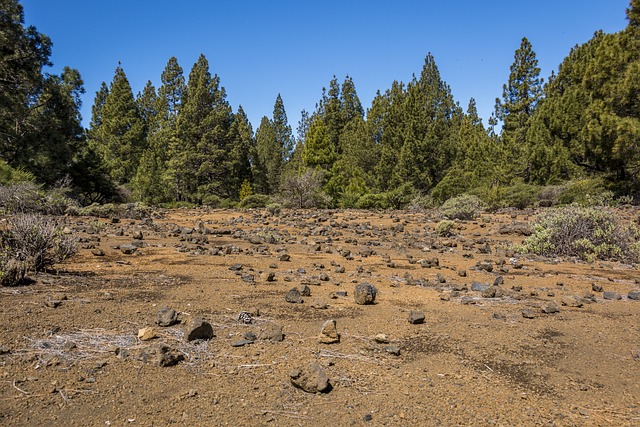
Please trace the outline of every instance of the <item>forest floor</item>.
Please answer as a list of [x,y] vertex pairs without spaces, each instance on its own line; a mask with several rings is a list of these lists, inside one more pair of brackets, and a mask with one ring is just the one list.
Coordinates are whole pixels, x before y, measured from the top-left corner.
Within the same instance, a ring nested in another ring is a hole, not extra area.
[[[11,426],[163,426],[173,424],[196,426],[412,426],[459,425],[640,426],[640,301],[630,298],[640,287],[638,265],[523,256],[512,253],[537,213],[519,211],[497,215],[484,214],[476,221],[458,221],[452,237],[438,237],[434,230],[438,219],[431,213],[340,211],[285,211],[275,217],[262,211],[202,210],[173,210],[151,220],[65,218],[67,230],[82,238],[82,249],[56,271],[35,275],[30,285],[0,288],[0,425]],[[290,374],[297,369],[305,370],[317,363],[332,385],[322,393],[308,393],[292,385]],[[185,328],[197,317],[211,325],[215,336],[209,340],[185,341]],[[364,282],[377,287],[376,304],[358,305],[354,300],[354,288]],[[334,319],[341,341],[327,345],[319,339],[324,322]],[[177,311],[179,324],[165,327],[155,324],[158,311],[165,306]],[[285,294],[294,287],[311,291],[301,304],[285,302]],[[630,208],[618,211],[625,220],[637,219],[638,211]],[[242,311],[252,314],[250,325],[237,320]],[[423,312],[425,322],[414,324],[407,320]],[[146,328],[147,336],[138,339],[139,330]],[[281,327],[285,339],[277,339]]]

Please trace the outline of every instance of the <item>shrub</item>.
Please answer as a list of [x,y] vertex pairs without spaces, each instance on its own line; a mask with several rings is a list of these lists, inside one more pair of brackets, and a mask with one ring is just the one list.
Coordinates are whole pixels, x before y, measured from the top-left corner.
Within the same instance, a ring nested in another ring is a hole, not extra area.
[[300,175],[290,175],[285,178],[282,185],[282,191],[284,199],[294,208],[302,209],[315,208],[325,208],[331,205],[332,201],[331,197],[322,190],[322,184],[325,180],[325,173],[320,170],[308,169]]
[[638,231],[633,227],[624,229],[620,225],[616,216],[609,210],[573,205],[551,211],[541,216],[534,225],[533,234],[524,241],[520,249],[522,251],[547,256],[576,256],[588,261],[592,261],[596,259],[609,260],[633,260],[638,258]]
[[238,205],[239,208],[264,208],[271,202],[271,198],[267,195],[259,194],[255,194],[245,197]]
[[455,224],[453,221],[449,220],[442,220],[438,222],[438,223],[435,230],[437,235],[443,237],[448,237],[452,235],[452,231]]
[[266,206],[266,210],[272,215],[278,215],[281,213],[282,207],[279,203],[270,203],[270,204]]
[[416,196],[416,192],[412,185],[408,183],[406,183],[398,187],[385,193],[384,193],[386,197],[388,206],[394,209],[402,209],[406,207]]
[[423,212],[429,209],[434,209],[437,205],[435,199],[430,195],[419,195],[414,197],[408,205],[408,209],[413,212]]
[[520,183],[506,188],[503,194],[502,199],[501,207],[511,207],[519,209],[524,209],[528,207],[534,207],[537,203],[540,192],[540,188],[536,186],[522,183]]
[[383,194],[376,194],[370,193],[362,196],[358,199],[355,205],[356,209],[385,209],[390,208],[386,196]]
[[9,227],[0,233],[0,239],[2,243],[2,252],[0,256],[0,282],[4,285],[14,285],[20,283],[29,270],[40,271],[66,259],[75,254],[77,250],[75,240],[69,235],[64,234],[53,220],[37,215],[26,214],[13,216],[9,221]]
[[440,210],[443,215],[449,219],[457,219],[466,220],[475,219],[479,214],[481,207],[481,201],[478,197],[473,195],[464,194],[459,196],[449,199],[443,204]]
[[202,200],[202,204],[208,206],[212,208],[219,208],[222,202],[222,198],[216,195],[210,194],[208,195],[203,196]]

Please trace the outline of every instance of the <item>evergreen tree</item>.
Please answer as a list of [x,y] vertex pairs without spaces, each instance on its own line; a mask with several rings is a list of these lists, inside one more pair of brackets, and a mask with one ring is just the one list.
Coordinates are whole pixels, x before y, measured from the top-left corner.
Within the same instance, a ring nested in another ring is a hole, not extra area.
[[279,186],[278,171],[282,164],[280,152],[277,142],[276,133],[272,122],[264,115],[256,132],[255,162],[253,166],[253,179],[257,192],[264,194],[272,194],[276,192]]
[[121,66],[118,66],[109,89],[109,93],[102,108],[97,108],[101,114],[100,125],[91,131],[92,142],[101,156],[114,182],[121,185],[129,183],[135,175],[140,157],[144,148],[145,136],[144,124],[125,73]]
[[418,191],[426,192],[436,185],[445,174],[451,162],[455,150],[457,133],[456,128],[459,122],[461,114],[452,97],[450,88],[441,78],[433,57],[430,53],[426,58],[424,66],[419,79],[414,78],[407,88],[407,95],[404,106],[403,141],[392,181],[396,187],[408,182]]
[[143,89],[143,91],[138,93],[136,100],[137,105],[140,115],[145,127],[145,136],[156,118],[158,105],[157,106],[158,101],[156,91],[151,81],[148,81]]
[[254,149],[255,144],[252,127],[242,107],[240,105],[234,117],[231,130],[231,139],[229,153],[229,161],[231,164],[231,172],[229,178],[229,186],[233,197],[238,197],[243,183],[249,184],[252,179],[251,160],[251,154]]
[[531,175],[531,166],[528,161],[529,155],[529,148],[527,147],[526,136],[531,124],[530,120],[543,96],[543,81],[539,76],[540,70],[536,56],[531,44],[525,36],[521,42],[519,49],[515,52],[514,61],[510,68],[510,73],[508,81],[503,87],[502,100],[496,98],[495,118],[503,123],[501,138],[503,151],[503,168],[508,176],[518,176],[529,182]]
[[135,181],[135,195],[141,200],[154,204],[175,200],[172,192],[167,190],[172,187],[168,169],[169,148],[172,142],[176,140],[176,122],[178,113],[186,87],[182,69],[179,65],[176,58],[172,57],[168,62],[161,76],[162,84],[158,90],[155,105],[155,113],[154,120],[148,122],[147,146],[141,158]]
[[386,191],[392,188],[392,182],[393,172],[399,160],[399,156],[404,142],[403,135],[403,129],[405,122],[405,114],[404,105],[406,97],[405,87],[403,83],[394,81],[390,89],[386,91],[384,95],[379,94],[373,101],[372,108],[367,117],[369,127],[374,139],[380,148],[380,158],[375,170],[377,188],[381,191]]
[[280,147],[282,162],[286,162],[290,158],[294,148],[294,141],[291,126],[289,125],[283,101],[279,93],[274,105],[272,122],[276,136],[277,145]]

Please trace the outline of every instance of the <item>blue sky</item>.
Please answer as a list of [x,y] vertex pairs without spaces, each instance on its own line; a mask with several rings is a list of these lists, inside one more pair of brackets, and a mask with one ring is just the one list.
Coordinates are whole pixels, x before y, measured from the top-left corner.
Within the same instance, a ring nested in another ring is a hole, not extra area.
[[302,109],[312,111],[334,74],[341,83],[347,74],[353,78],[363,106],[368,109],[377,90],[386,91],[394,80],[408,82],[414,74],[419,74],[428,51],[433,54],[443,79],[451,86],[454,97],[465,109],[471,96],[476,99],[480,115],[486,123],[507,79],[515,51],[525,35],[533,45],[545,80],[574,46],[589,40],[595,31],[616,32],[627,26],[625,11],[629,0],[558,0],[520,1],[507,0],[393,1],[256,1],[80,0],[23,0],[26,22],[53,39],[53,67],[49,72],[58,72],[66,65],[79,69],[85,83],[83,114],[84,124],[88,126],[95,93],[103,81],[109,83],[120,60],[136,94],[150,79],[158,88],[161,73],[170,57],[176,56],[186,75],[200,54],[204,53],[209,61],[212,74],[218,74],[234,109],[242,105],[255,129],[264,115],[271,116],[277,93],[282,95],[291,127],[295,130]]

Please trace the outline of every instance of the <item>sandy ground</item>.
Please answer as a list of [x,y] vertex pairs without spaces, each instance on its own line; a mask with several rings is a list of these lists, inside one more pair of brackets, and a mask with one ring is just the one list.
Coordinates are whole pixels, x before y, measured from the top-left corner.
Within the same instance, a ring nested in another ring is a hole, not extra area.
[[[263,211],[178,210],[152,220],[65,218],[68,228],[82,240],[83,249],[56,272],[37,274],[33,284],[0,289],[0,424],[8,426],[163,426],[167,425],[240,426],[486,426],[542,425],[555,426],[640,426],[640,303],[626,296],[640,288],[638,266],[609,262],[586,263],[576,260],[545,259],[514,254],[513,249],[524,237],[513,232],[504,235],[505,225],[532,223],[536,212],[483,216],[477,221],[457,222],[454,236],[437,237],[435,214],[346,211],[284,212],[275,217]],[[317,363],[330,379],[330,392],[308,393],[291,385],[290,372]],[[185,341],[185,328],[192,318],[200,318],[212,325],[215,336],[210,340]],[[374,305],[357,305],[353,293],[359,283],[371,283],[379,291]],[[260,339],[235,348],[239,341],[275,327],[285,332],[283,342]],[[155,325],[156,314],[163,305],[178,311],[179,324],[167,327]],[[319,339],[322,324],[335,319],[341,342],[323,345]],[[157,354],[161,344],[185,359],[174,366],[159,366]],[[285,293],[307,285],[311,293],[299,305],[285,301]],[[138,330],[152,326],[156,339],[139,340]],[[408,323],[411,311],[424,313],[423,324]],[[133,243],[141,247],[133,254],[124,254],[119,246]],[[494,297],[471,289],[475,287],[500,288]],[[251,325],[237,321],[242,310],[254,315]],[[619,212],[627,219],[637,218],[637,211],[630,209]],[[605,300],[603,291],[619,293],[621,299]],[[437,258],[438,266],[420,261]],[[571,300],[584,304],[571,308]],[[93,255],[99,247],[105,256]],[[132,239],[141,230],[143,239]]]

